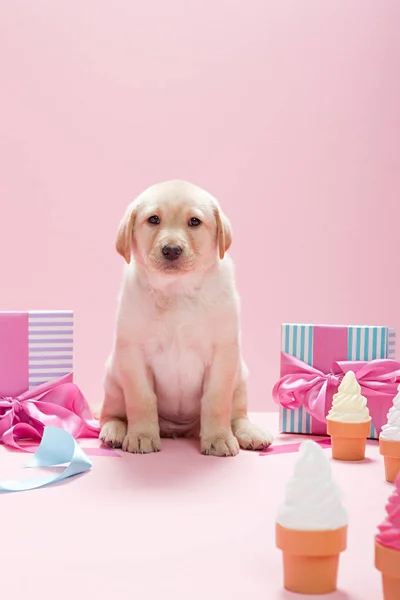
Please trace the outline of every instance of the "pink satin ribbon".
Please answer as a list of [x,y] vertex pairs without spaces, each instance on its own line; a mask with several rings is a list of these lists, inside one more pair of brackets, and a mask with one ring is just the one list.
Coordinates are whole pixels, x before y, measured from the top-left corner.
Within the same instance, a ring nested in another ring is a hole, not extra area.
[[360,361],[338,361],[333,363],[330,373],[325,373],[286,353],[281,352],[281,371],[283,375],[273,388],[273,397],[276,402],[284,407],[294,409],[304,406],[313,418],[326,423],[326,415],[330,408],[330,403],[328,401],[337,390],[345,374],[350,370],[354,371],[361,388],[362,393],[367,399],[371,417],[378,434],[385,423],[387,413],[397,392],[397,387],[400,382],[400,362],[389,359],[379,359],[368,362]]
[[98,437],[99,429],[99,424],[93,417],[88,404],[80,390],[72,380],[72,373],[59,379],[43,384],[25,392],[16,397],[0,397],[0,443],[24,451],[30,451],[19,444],[18,440],[27,438],[40,441],[45,426],[56,426],[68,431],[75,439]]

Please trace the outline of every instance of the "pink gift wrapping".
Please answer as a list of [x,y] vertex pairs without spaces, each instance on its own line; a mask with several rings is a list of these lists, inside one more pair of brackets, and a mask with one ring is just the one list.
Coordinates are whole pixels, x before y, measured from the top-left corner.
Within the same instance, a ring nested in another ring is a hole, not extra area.
[[372,419],[370,438],[378,439],[381,427],[386,421],[386,416],[400,381],[400,363],[395,361],[396,339],[395,330],[385,327],[282,324],[282,344],[280,378],[273,390],[273,398],[280,406],[280,428],[281,432],[317,435],[326,435],[326,415],[331,406],[333,395],[337,390],[341,380],[348,370],[353,370],[361,386],[362,392],[367,399]]
[[57,426],[67,430],[75,437],[97,437],[99,429],[98,422],[93,419],[90,409],[80,390],[73,382],[73,311],[52,311],[0,312],[0,443],[22,450],[27,450],[19,444],[17,440],[30,439],[40,441],[45,425]]

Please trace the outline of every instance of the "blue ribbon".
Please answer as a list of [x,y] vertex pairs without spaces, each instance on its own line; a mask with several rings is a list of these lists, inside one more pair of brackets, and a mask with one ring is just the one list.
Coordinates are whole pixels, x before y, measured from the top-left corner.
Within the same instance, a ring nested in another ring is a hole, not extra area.
[[14,492],[31,490],[57,483],[63,480],[90,470],[92,463],[90,459],[79,445],[71,434],[60,428],[51,426],[47,426],[44,430],[41,442],[36,452],[25,465],[28,468],[33,468],[65,466],[62,472],[57,474],[43,477],[23,480],[11,480],[0,482],[0,493],[7,492]]

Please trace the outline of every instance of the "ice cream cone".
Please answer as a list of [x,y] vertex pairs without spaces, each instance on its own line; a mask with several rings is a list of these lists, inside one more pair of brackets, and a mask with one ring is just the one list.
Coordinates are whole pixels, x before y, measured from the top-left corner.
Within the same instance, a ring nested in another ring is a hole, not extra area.
[[389,482],[394,483],[398,474],[400,473],[400,385],[399,385],[397,394],[393,400],[393,404],[387,415],[387,423],[382,427],[379,438],[380,452],[384,457],[386,480]]
[[346,549],[347,537],[347,525],[334,530],[315,531],[287,529],[276,523],[276,546],[283,551],[284,585],[285,589],[299,594],[324,594],[334,592],[337,588],[337,583],[339,559],[339,553]]
[[400,551],[383,546],[377,542],[375,542],[375,567],[382,573],[383,595],[384,600],[400,600]]
[[384,600],[400,600],[400,476],[396,478],[394,490],[390,496],[386,505],[387,518],[378,526],[378,532],[375,537],[375,567],[382,572],[382,579],[384,596]]
[[360,423],[335,421],[327,418],[327,433],[331,436],[332,450],[332,457],[337,460],[348,461],[359,461],[365,458],[366,441],[370,433],[371,419]]
[[379,440],[380,454],[384,456],[385,469],[386,479],[389,482],[394,483],[398,474],[400,473],[400,441],[393,441],[380,438]]

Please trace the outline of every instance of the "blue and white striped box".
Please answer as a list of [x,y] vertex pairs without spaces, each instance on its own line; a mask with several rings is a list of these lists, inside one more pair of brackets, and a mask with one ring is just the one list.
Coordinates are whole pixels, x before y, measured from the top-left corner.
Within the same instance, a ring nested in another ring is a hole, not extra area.
[[[329,336],[334,331],[337,339],[336,333],[341,330],[340,336],[343,342],[336,356],[334,344],[328,348],[329,361],[357,360],[364,361],[387,358],[396,359],[396,330],[382,326],[336,326],[293,324],[286,323],[282,326],[281,337],[281,347],[282,351],[295,357],[310,365],[327,372],[327,364],[322,365],[317,347],[321,348],[325,334],[327,346],[331,343]],[[315,434],[321,434],[324,428],[317,424],[305,408],[291,409],[280,407],[279,411],[280,417],[280,431],[288,433]],[[378,439],[377,431],[372,423],[370,438]],[[316,334],[319,340],[316,345]]]

